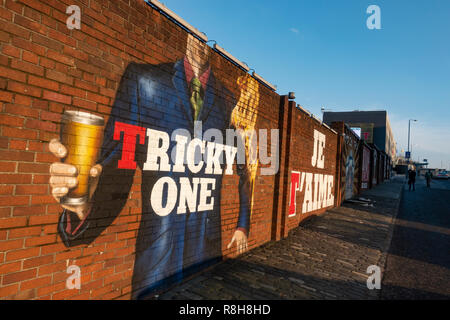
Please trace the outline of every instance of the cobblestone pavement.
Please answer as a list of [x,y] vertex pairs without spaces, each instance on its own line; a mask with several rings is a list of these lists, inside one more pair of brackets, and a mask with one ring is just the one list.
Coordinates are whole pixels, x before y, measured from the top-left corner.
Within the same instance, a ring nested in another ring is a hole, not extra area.
[[386,268],[382,284],[381,295],[383,299],[450,299],[450,181],[440,180],[432,180],[431,188],[427,188],[424,179],[420,178],[417,182],[415,191],[408,191],[406,184],[395,226],[392,242],[388,254]]
[[155,297],[159,299],[233,299],[241,300],[254,299],[260,300],[293,299],[378,299],[380,290],[368,290],[366,283],[368,276],[366,272],[368,265],[378,265],[383,269],[393,229],[393,219],[398,210],[400,194],[404,181],[402,176],[402,180],[395,180],[383,184],[360,195],[375,201],[374,207],[365,207],[359,204],[347,203],[339,208],[334,208],[319,216],[315,216],[302,223],[299,227],[291,231],[288,237],[278,242],[270,242],[235,259],[230,259]]

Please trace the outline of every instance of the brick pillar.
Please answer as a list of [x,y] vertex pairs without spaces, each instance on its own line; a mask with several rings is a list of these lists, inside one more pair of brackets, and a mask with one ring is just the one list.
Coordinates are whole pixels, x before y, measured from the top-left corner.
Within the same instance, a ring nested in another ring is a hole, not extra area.
[[292,111],[295,106],[295,102],[289,101],[287,96],[280,96],[279,128],[280,132],[280,139],[279,160],[280,158],[279,170],[275,178],[274,193],[274,201],[272,223],[271,239],[277,241],[287,236],[287,228],[285,228],[286,219],[286,201],[288,197],[288,185],[289,180],[288,176],[289,164],[289,155]]

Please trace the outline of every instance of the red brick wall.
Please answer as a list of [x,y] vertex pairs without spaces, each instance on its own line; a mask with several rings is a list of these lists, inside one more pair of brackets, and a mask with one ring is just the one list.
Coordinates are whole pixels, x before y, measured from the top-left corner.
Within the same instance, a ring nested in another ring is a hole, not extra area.
[[[136,238],[141,216],[141,171],[137,170],[127,202],[117,219],[91,244],[66,248],[57,233],[57,223],[62,209],[51,195],[49,184],[49,165],[58,160],[48,151],[48,141],[59,136],[61,114],[65,110],[76,109],[99,114],[108,119],[121,76],[129,62],[156,64],[174,61],[185,56],[187,33],[142,1],[0,1],[0,42],[1,134],[0,147],[0,297],[8,299],[125,298],[130,298]],[[275,176],[258,176],[255,183],[254,202],[248,246],[252,248],[270,240]],[[223,178],[221,211],[222,217],[222,247],[224,256],[235,256],[236,248],[226,249],[235,228],[239,208],[237,194],[237,174]],[[256,128],[278,128],[279,96],[260,84],[259,89],[260,98]],[[210,49],[212,66],[215,76],[238,98],[239,90],[236,80],[245,73]],[[81,268],[82,280],[80,290],[66,290],[67,266],[75,263]],[[81,30],[69,30],[66,26],[66,7],[73,4],[81,7]]]
[[[319,121],[313,117],[302,108],[297,107],[293,104],[291,105],[292,113],[290,120],[289,162],[287,167],[285,200],[286,206],[285,234],[290,230],[298,226],[301,221],[312,215],[320,214],[324,212],[335,205],[335,199],[333,200],[331,205],[323,206],[319,209],[303,212],[302,208],[305,198],[307,184],[305,179],[302,184],[302,174],[313,174],[330,175],[333,179],[332,189],[330,189],[331,195],[335,198],[337,190],[336,169],[336,159],[338,135],[330,128],[324,125]],[[325,136],[325,142],[323,150],[324,162],[323,169],[318,166],[313,166],[312,159],[314,152],[314,146],[315,140],[313,135],[316,130]],[[297,172],[300,178],[298,190],[295,193],[296,208],[295,213],[289,210],[290,205],[292,205],[292,185],[293,175]],[[314,202],[314,194],[317,187],[313,182],[311,186],[312,190],[312,199]]]
[[[133,179],[133,184],[125,205],[118,216],[92,243],[70,247],[64,245],[57,231],[58,220],[62,211],[61,207],[51,195],[49,183],[49,165],[59,160],[49,152],[48,144],[51,139],[59,137],[61,115],[66,110],[80,110],[101,115],[107,120],[111,112],[122,75],[130,62],[153,64],[173,62],[185,56],[188,33],[142,1],[104,0],[40,0],[26,1],[0,0],[0,153],[0,299],[129,299],[131,295],[136,239],[142,216],[141,190],[142,172],[138,168]],[[255,129],[280,129],[280,168],[277,175],[260,175],[260,169],[268,165],[259,165],[255,182],[252,216],[248,241],[250,249],[272,240],[278,240],[308,215],[322,213],[324,209],[288,218],[290,173],[294,170],[336,175],[336,165],[338,136],[282,97],[260,84]],[[222,249],[224,257],[235,257],[237,248],[226,249],[235,229],[239,211],[238,176],[234,174],[223,178],[220,208],[222,220]],[[245,73],[210,48],[212,71],[237,100],[240,94],[238,81]],[[312,168],[311,163],[315,129],[326,135],[325,169]],[[66,26],[66,7],[77,4],[81,9],[81,30],[69,30]],[[68,265],[78,265],[81,271],[81,289],[66,289],[67,269]],[[302,197],[299,193],[296,201],[301,205]],[[225,99],[234,100],[229,95]]]
[[[142,17],[143,5],[126,8],[127,12],[112,3],[106,3],[109,8],[103,7],[100,2],[91,2],[91,8],[86,7],[87,1],[64,2],[58,1],[8,1],[1,2],[1,29],[0,80],[2,108],[1,123],[0,182],[2,186],[0,236],[1,297],[22,299],[43,298],[61,299],[76,296],[80,298],[98,297],[107,294],[110,298],[126,294],[130,287],[126,284],[132,263],[129,257],[134,240],[133,222],[137,221],[138,215],[130,211],[118,220],[115,227],[122,226],[131,233],[109,233],[102,237],[92,246],[67,249],[57,236],[56,229],[60,208],[49,192],[49,164],[58,160],[48,152],[47,142],[53,137],[57,137],[61,113],[64,109],[78,108],[108,115],[118,79],[126,61],[133,59],[132,54],[144,57],[144,47],[139,51],[131,48],[137,47],[139,43],[125,36],[129,31],[125,22],[131,16]],[[65,290],[66,266],[74,261],[83,268],[83,292]],[[66,6],[73,3],[80,5],[83,11],[83,30],[71,31],[66,28]],[[115,33],[116,37],[101,33],[100,29]],[[137,26],[133,27],[131,35],[140,30]],[[119,38],[125,40],[129,47],[124,43]]]

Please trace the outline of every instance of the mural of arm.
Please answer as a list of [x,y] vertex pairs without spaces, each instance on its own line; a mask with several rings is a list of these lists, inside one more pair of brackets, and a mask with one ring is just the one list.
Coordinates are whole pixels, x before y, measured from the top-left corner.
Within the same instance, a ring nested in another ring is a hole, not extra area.
[[240,210],[237,228],[243,231],[248,235],[250,224],[250,220],[253,208],[253,203],[254,187],[258,164],[257,155],[258,153],[257,144],[252,144],[252,139],[256,137],[255,127],[257,118],[257,109],[259,102],[259,89],[258,82],[248,75],[246,75],[238,78],[237,83],[240,88],[240,96],[238,101],[231,114],[231,126],[236,129],[240,129],[245,143],[245,164],[237,164],[237,172],[240,177],[239,185]]
[[118,162],[121,158],[122,154],[123,138],[123,133],[118,132],[119,140],[115,134],[116,121],[132,125],[138,125],[139,113],[136,74],[137,66],[131,63],[122,76],[110,116],[106,125],[99,163],[103,169],[96,189],[91,200],[91,207],[86,217],[82,220],[73,212],[65,209],[61,216],[58,226],[59,233],[64,243],[68,247],[83,244],[88,244],[95,240],[114,220],[119,214],[123,208],[127,200],[130,189],[132,185],[135,170],[131,169],[118,169]]

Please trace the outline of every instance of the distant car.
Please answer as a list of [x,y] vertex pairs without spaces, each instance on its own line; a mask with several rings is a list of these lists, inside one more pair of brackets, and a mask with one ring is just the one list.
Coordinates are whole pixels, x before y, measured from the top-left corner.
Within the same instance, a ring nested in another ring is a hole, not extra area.
[[438,172],[435,176],[434,174],[433,178],[438,179],[449,179],[449,173],[446,171],[442,171]]

